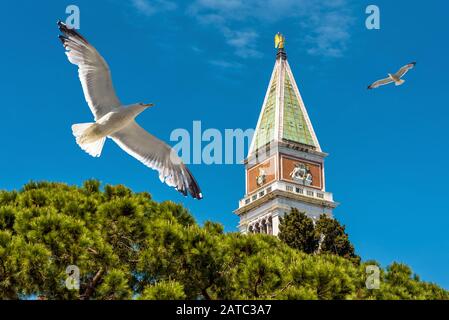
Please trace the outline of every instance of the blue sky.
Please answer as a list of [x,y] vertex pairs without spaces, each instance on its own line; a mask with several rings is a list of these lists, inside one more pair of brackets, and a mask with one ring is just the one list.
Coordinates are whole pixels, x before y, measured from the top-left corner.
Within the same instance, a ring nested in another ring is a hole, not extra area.
[[[51,180],[80,185],[87,178],[96,178],[105,183],[126,185],[137,191],[149,191],[157,201],[170,200],[182,203],[190,209],[200,223],[209,220],[222,222],[228,231],[235,231],[238,219],[232,212],[244,193],[244,169],[242,165],[190,165],[206,197],[201,202],[184,197],[159,182],[156,174],[125,154],[111,141],[107,142],[100,159],[91,158],[77,146],[70,130],[72,123],[93,121],[83,97],[75,66],[68,63],[57,37],[56,19],[66,19],[65,7],[75,3],[81,10],[81,33],[93,43],[109,63],[118,95],[124,103],[155,102],[156,106],[139,116],[138,123],[167,142],[174,128],[191,129],[193,120],[201,120],[203,129],[253,128],[256,123],[275,58],[273,35],[280,30],[286,35],[289,61],[323,149],[330,154],[326,163],[327,188],[341,204],[334,214],[345,225],[358,252],[364,259],[376,259],[384,265],[397,261],[407,263],[423,278],[449,288],[449,239],[446,235],[449,222],[447,182],[449,178],[448,157],[448,65],[445,60],[449,55],[447,14],[449,2],[434,0],[428,5],[399,1],[356,1],[346,0],[324,1],[298,0],[159,1],[133,0],[80,1],[25,1],[4,3],[0,14],[2,48],[0,54],[3,119],[0,128],[0,142],[3,152],[0,158],[0,189],[17,189],[30,180]],[[366,90],[367,84],[415,59],[418,63],[416,69],[408,73],[405,86]],[[370,4],[379,5],[381,14],[381,30],[365,29],[365,8]]]

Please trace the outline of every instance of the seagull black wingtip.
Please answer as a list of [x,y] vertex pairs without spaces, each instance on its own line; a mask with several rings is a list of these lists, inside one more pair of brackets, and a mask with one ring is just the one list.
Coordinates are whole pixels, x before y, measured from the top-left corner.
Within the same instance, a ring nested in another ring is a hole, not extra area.
[[60,20],[58,20],[57,23],[57,25],[60,31],[63,32],[64,32],[64,28],[65,30],[67,27],[65,23],[64,23]]
[[64,23],[59,20],[57,24],[60,31],[63,33],[68,36],[72,36],[77,38],[84,42],[85,44],[89,44],[89,42],[79,33],[75,30],[69,27]]
[[190,171],[186,166],[185,169],[189,177],[191,182],[189,188],[189,192],[193,198],[200,200],[202,199],[202,193],[200,188],[196,180]]
[[65,36],[63,35],[58,35],[58,37],[61,41],[65,41],[69,39]]
[[67,40],[67,38],[62,35],[59,35],[58,38],[61,42],[64,46],[65,44],[65,43]]

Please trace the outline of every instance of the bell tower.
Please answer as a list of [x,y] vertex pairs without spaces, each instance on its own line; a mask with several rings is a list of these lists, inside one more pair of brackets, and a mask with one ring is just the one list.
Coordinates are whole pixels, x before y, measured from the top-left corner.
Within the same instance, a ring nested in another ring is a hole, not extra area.
[[296,208],[313,219],[317,219],[322,214],[326,214],[332,217],[332,211],[338,204],[333,201],[333,194],[326,191],[324,168],[324,160],[327,154],[322,151],[290,67],[285,50],[285,37],[279,33],[275,35],[275,45],[277,52],[275,63],[248,155],[244,162],[246,170],[246,189],[245,196],[239,201],[239,208],[234,212],[240,217],[239,230],[243,233],[263,233],[277,235],[279,231],[279,219],[292,208]]

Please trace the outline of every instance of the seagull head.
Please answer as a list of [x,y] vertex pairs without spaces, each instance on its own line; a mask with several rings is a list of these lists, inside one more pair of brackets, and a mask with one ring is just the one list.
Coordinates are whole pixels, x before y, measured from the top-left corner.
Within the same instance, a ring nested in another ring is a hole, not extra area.
[[134,104],[126,106],[126,109],[127,107],[129,113],[133,114],[134,116],[135,117],[141,113],[148,108],[152,107],[155,104],[150,103],[150,104],[141,103],[138,103]]
[[143,103],[139,103],[140,106],[147,108],[154,106],[154,104],[152,103],[147,104]]

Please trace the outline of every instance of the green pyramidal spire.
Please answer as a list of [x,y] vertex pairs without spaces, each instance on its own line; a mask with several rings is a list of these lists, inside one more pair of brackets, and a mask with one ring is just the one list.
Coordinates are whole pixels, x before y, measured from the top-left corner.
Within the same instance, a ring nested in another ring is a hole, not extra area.
[[272,78],[267,94],[263,108],[257,128],[257,133],[254,138],[255,140],[255,148],[258,149],[274,140],[275,136],[275,124],[276,108],[277,85],[278,81],[275,80],[279,77],[278,76],[276,68],[273,73]]
[[278,48],[277,58],[259,118],[254,137],[249,152],[250,155],[270,143],[282,141],[288,143],[294,143],[299,144],[306,148],[321,152],[320,146],[299,91],[290,68],[284,48]]

